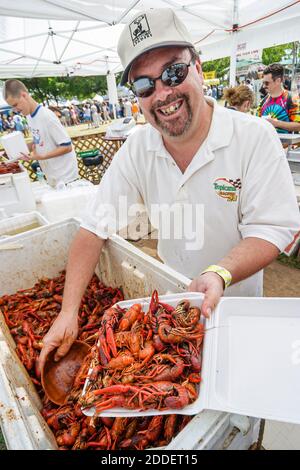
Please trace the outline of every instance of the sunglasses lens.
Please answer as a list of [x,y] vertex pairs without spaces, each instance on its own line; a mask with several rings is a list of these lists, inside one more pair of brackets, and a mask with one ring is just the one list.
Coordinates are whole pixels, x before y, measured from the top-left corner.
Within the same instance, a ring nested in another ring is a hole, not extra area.
[[137,97],[145,98],[150,96],[154,92],[155,88],[155,83],[158,78],[166,85],[170,87],[174,87],[179,85],[187,78],[189,64],[179,63],[170,66],[165,69],[160,77],[153,79],[146,77],[141,77],[137,79],[132,83],[132,87],[133,91]]
[[155,86],[153,81],[147,77],[141,77],[133,82],[133,90],[136,96],[144,98],[149,96],[153,93]]
[[165,69],[161,77],[162,82],[166,85],[172,87],[177,86],[182,83],[185,79],[187,75],[188,71],[188,65],[183,63],[184,64],[175,64]]

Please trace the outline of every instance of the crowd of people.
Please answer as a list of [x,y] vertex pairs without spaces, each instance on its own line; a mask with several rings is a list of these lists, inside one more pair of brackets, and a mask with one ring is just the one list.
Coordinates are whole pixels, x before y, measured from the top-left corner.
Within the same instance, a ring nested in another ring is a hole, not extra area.
[[19,131],[23,132],[25,137],[29,137],[29,128],[26,116],[24,116],[21,114],[14,112],[10,113],[1,113],[0,116],[0,134],[7,132]]
[[[142,114],[136,98],[121,98],[114,107],[107,101],[100,102],[96,100],[92,100],[78,105],[74,104],[62,106],[47,106],[45,102],[43,105],[55,113],[64,127],[68,127],[83,124],[87,124],[87,128],[96,128],[104,124],[109,124],[115,118],[133,117],[136,122],[141,114]],[[0,114],[0,134],[7,132],[19,131],[23,132],[25,137],[29,137],[29,128],[27,118],[18,112],[10,111]]]
[[96,128],[103,124],[108,124],[115,118],[133,117],[137,122],[137,120],[141,112],[137,100],[135,99],[123,98],[125,99],[119,99],[118,103],[113,107],[110,103],[106,101],[100,102],[97,100],[88,101],[82,104],[59,107],[50,106],[50,108],[59,118],[63,126],[67,127],[82,124],[87,124],[87,128]]

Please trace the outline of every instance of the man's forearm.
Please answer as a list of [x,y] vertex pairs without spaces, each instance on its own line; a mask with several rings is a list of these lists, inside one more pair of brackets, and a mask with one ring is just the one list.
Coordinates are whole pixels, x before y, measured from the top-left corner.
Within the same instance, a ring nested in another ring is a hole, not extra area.
[[47,154],[41,155],[37,155],[35,158],[35,159],[40,160],[45,160],[62,156],[72,151],[72,145],[68,145],[70,146],[60,146],[55,149],[52,151],[45,153]]
[[262,269],[273,261],[279,255],[279,250],[276,246],[269,242],[259,238],[250,237],[243,240],[226,255],[223,259],[218,262],[219,265],[227,269],[232,274],[232,283],[238,282],[252,275]]
[[77,315],[81,300],[84,294],[86,288],[93,274],[105,241],[94,234],[86,230],[81,228],[72,243],[69,253],[67,267],[66,279],[62,306],[62,310],[72,315]]
[[286,130],[289,132],[299,132],[300,130],[300,122],[286,122],[278,120],[277,120],[274,127]]

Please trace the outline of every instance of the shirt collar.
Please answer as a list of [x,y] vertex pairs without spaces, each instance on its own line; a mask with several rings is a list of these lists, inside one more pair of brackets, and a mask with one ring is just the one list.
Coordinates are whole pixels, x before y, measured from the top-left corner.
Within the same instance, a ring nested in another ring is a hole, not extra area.
[[[206,101],[213,106],[213,113],[210,128],[206,139],[206,143],[209,150],[214,151],[220,148],[227,147],[230,143],[233,133],[233,121],[231,113],[224,107],[217,104],[216,100],[210,97],[205,97]],[[155,152],[158,157],[171,158],[165,147],[160,132],[149,124],[147,135],[147,150]]]
[[30,115],[32,118],[35,117],[35,116],[38,112],[42,105],[40,103],[31,115],[30,113]]

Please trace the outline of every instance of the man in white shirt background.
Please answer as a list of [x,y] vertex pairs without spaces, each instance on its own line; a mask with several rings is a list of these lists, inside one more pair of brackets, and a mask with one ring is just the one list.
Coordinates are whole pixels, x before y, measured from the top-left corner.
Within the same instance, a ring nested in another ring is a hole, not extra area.
[[[148,123],[130,136],[115,156],[101,183],[84,221],[70,248],[62,310],[44,339],[40,359],[41,367],[48,353],[56,347],[55,361],[65,355],[78,334],[78,310],[83,293],[94,271],[106,239],[115,231],[126,225],[126,215],[134,205],[141,203],[146,207],[151,223],[158,228],[158,254],[164,262],[191,279],[190,290],[203,292],[205,296],[201,312],[208,318],[223,294],[249,296],[262,295],[262,271],[289,243],[300,227],[299,213],[291,174],[276,131],[268,122],[221,107],[211,97],[204,97],[201,64],[186,28],[171,9],[153,9],[138,14],[124,29],[119,40],[118,51],[124,70],[121,84],[129,82]],[[170,223],[168,233],[164,233],[163,223],[176,211],[184,215],[180,223]],[[119,202],[126,197],[127,212]]]
[[26,87],[21,81],[12,79],[5,82],[3,92],[4,99],[17,111],[27,117],[28,124],[33,138],[30,155],[23,155],[22,159],[28,161],[37,160],[48,182],[52,186],[56,186],[58,182],[69,183],[79,178],[76,155],[72,145],[71,139],[55,114],[44,106],[36,102],[29,93]]

